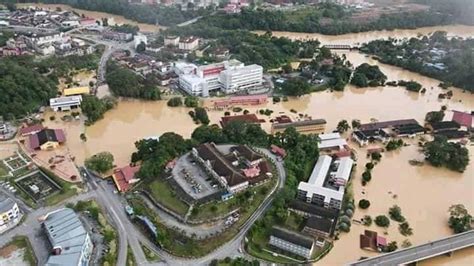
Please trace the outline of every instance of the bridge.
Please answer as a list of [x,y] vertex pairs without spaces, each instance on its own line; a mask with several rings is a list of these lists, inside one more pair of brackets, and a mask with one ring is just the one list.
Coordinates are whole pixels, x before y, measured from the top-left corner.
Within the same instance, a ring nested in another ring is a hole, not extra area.
[[454,251],[469,247],[474,246],[474,229],[469,231],[451,236],[421,245],[408,248],[389,253],[349,264],[355,266],[382,265],[399,265],[413,263],[440,255],[449,254]]
[[323,47],[333,50],[355,50],[360,49],[356,46],[347,45],[339,44],[334,44],[332,45],[323,45]]

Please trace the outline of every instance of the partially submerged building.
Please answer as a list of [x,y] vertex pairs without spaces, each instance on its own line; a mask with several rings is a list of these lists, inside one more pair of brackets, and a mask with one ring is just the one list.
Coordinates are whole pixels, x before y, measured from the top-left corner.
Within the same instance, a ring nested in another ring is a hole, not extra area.
[[298,121],[286,123],[276,123],[272,124],[271,128],[271,132],[272,134],[284,132],[286,129],[291,127],[295,128],[297,132],[307,134],[320,134],[324,133],[325,129],[325,127],[327,123],[325,119],[310,119],[308,120]]
[[78,216],[72,209],[64,208],[47,214],[42,224],[52,248],[52,252],[45,265],[48,266],[67,265],[88,266],[93,248],[93,245],[89,234],[83,225]]
[[29,145],[31,149],[36,150],[49,150],[56,149],[61,144],[65,142],[66,138],[63,129],[51,129],[45,128],[35,134],[29,135]]
[[309,179],[307,182],[300,182],[298,186],[298,191],[297,195],[298,199],[320,206],[327,208],[337,209],[341,209],[342,202],[345,191],[345,187],[350,177],[353,164],[353,160],[349,157],[345,157],[335,160],[331,157],[327,155],[321,155],[318,159]]
[[360,235],[360,248],[363,249],[373,251],[380,252],[387,246],[387,242],[386,238],[378,235],[375,231],[366,230],[363,232],[365,233]]
[[75,109],[80,107],[82,100],[82,98],[79,94],[75,96],[62,97],[54,98],[50,99],[50,106],[55,112],[60,111],[68,111],[72,109]]

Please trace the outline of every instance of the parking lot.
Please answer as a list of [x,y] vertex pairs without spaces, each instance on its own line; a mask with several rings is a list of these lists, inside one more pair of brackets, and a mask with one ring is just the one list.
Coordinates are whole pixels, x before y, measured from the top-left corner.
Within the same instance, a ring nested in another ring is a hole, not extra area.
[[195,199],[199,199],[205,197],[214,193],[220,189],[217,181],[210,176],[206,174],[198,163],[193,160],[192,156],[189,153],[178,159],[175,166],[172,171],[172,176],[176,181],[183,189],[188,194]]

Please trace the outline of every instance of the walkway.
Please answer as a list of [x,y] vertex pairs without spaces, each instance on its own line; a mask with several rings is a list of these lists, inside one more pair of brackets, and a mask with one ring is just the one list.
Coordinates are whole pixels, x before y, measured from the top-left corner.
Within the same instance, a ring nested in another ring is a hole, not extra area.
[[470,230],[470,231],[441,239],[417,246],[404,249],[379,256],[352,263],[351,265],[359,266],[372,265],[398,265],[411,263],[423,260],[441,255],[467,247],[474,246],[474,230]]

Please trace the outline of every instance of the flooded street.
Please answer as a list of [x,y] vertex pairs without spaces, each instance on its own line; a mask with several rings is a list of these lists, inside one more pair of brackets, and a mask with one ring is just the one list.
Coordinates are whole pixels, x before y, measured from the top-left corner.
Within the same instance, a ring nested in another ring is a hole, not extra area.
[[64,10],[74,11],[80,15],[84,14],[87,17],[93,18],[97,20],[101,20],[103,18],[109,18],[109,25],[111,17],[116,24],[126,24],[137,25],[140,29],[140,31],[147,32],[154,32],[160,29],[164,29],[164,27],[156,25],[141,23],[128,19],[127,19],[122,16],[101,12],[85,10],[81,9],[74,8],[68,5],[58,4],[52,4],[30,3],[23,4],[18,4],[18,7],[28,7],[32,6],[37,7],[48,9],[55,9],[58,7]]

